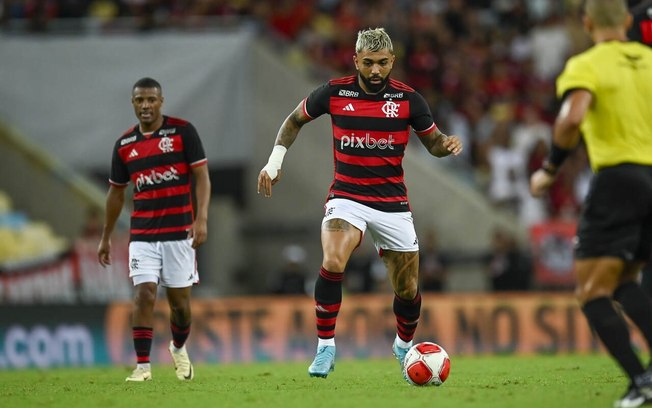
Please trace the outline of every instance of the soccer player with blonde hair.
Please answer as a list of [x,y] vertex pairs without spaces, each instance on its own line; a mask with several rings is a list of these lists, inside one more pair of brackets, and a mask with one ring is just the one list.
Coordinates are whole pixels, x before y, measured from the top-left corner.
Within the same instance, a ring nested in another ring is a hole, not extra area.
[[271,198],[272,186],[279,181],[283,157],[297,137],[302,126],[324,114],[329,114],[332,122],[332,136],[335,167],[334,179],[327,196],[321,228],[323,259],[314,290],[316,321],[318,340],[316,357],[308,369],[309,376],[325,378],[335,367],[335,326],[342,299],[342,282],[346,266],[352,253],[360,244],[365,232],[369,231],[379,255],[385,263],[394,292],[393,309],[396,320],[396,334],[392,350],[402,366],[406,354],[412,343],[420,315],[421,297],[418,286],[419,247],[404,181],[402,161],[412,129],[432,156],[441,157],[460,154],[463,145],[457,136],[446,136],[435,124],[425,99],[411,87],[390,77],[395,57],[390,37],[383,28],[359,31],[353,59],[357,74],[331,80],[316,89],[296,107],[285,120],[278,131],[272,153],[258,176],[258,191]]

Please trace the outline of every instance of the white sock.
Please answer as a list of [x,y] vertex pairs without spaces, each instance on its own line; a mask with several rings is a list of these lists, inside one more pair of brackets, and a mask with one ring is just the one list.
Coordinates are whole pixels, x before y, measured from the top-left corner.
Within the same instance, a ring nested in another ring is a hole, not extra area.
[[151,370],[151,366],[150,363],[138,363],[137,366],[137,368],[143,368],[141,369]]
[[318,345],[317,347],[319,348],[323,346],[335,346],[335,342],[334,338],[327,339],[323,339],[319,338],[318,341]]
[[180,348],[178,348],[172,344],[172,350],[174,353],[178,353],[182,351],[184,349],[185,345]]
[[413,343],[413,341],[412,340],[408,342],[403,341],[397,334],[396,336],[395,342],[399,347],[404,348],[408,348],[412,347]]

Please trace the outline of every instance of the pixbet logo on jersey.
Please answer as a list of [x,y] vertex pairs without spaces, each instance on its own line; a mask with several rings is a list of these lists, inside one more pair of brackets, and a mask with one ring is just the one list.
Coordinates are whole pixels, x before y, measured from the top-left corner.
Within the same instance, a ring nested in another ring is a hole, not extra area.
[[141,189],[144,185],[153,185],[160,184],[166,181],[175,180],[179,180],[178,171],[175,167],[171,166],[169,169],[161,173],[154,170],[151,170],[150,174],[140,174],[136,181],[136,187],[139,192]]
[[372,149],[377,148],[382,150],[387,149],[394,150],[393,142],[394,144],[394,139],[392,135],[390,135],[386,138],[372,139],[368,133],[363,137],[358,137],[351,133],[351,136],[343,135],[340,141],[340,149],[344,149],[346,147],[361,149]]

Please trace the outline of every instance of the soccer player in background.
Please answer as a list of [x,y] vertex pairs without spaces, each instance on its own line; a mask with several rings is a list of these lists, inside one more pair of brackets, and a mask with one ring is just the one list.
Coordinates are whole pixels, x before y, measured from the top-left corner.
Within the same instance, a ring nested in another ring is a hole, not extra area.
[[462,144],[458,136],[447,136],[437,128],[425,99],[408,85],[390,78],[395,57],[391,40],[383,28],[359,31],[353,57],[357,74],[329,81],[316,89],[289,114],[278,131],[272,153],[258,176],[258,192],[271,198],[273,185],[280,180],[282,162],[288,148],[293,144],[302,126],[324,114],[331,115],[335,176],[328,194],[321,229],[323,260],[314,291],[318,342],[316,356],[308,370],[310,376],[325,378],[335,366],[335,326],[342,299],[342,280],[348,260],[363,238],[365,231],[369,230],[375,245],[386,266],[394,292],[393,309],[396,316],[397,333],[392,349],[402,367],[405,355],[412,344],[420,313],[421,299],[418,286],[419,246],[404,182],[402,163],[411,127],[432,156],[442,157],[462,152]]
[[[185,345],[191,327],[191,287],[199,281],[196,265],[196,249],[207,239],[207,220],[211,186],[204,149],[194,126],[186,120],[162,115],[161,110],[164,100],[160,84],[152,78],[141,78],[132,87],[132,104],[139,123],[127,131],[116,141],[113,153],[106,205],[105,223],[98,249],[99,262],[103,265],[110,264],[111,236],[125,200],[125,188],[131,180],[134,185],[133,208],[131,219],[129,254],[129,275],[135,287],[132,322],[133,341],[138,364],[126,381],[151,381],[150,351],[153,337],[153,314],[158,285],[165,287],[170,310],[170,325],[172,337],[169,347],[178,380],[192,380],[194,373]],[[191,179],[195,181],[195,212],[191,188]]]
[[557,94],[563,101],[555,122],[551,151],[548,161],[531,176],[530,188],[533,195],[540,196],[550,187],[560,166],[583,135],[594,176],[579,221],[575,252],[576,294],[586,318],[608,351],[628,376],[630,383],[626,393],[614,403],[614,407],[636,407],[652,401],[652,371],[648,363],[642,363],[630,343],[630,336],[627,325],[612,302],[619,302],[624,312],[640,330],[647,343],[648,349],[652,350],[652,303],[637,281],[642,266],[651,258],[652,242],[652,51],[649,47],[627,39],[626,33],[632,21],[624,0],[586,0],[583,24],[595,43],[592,48],[570,59],[557,81]]

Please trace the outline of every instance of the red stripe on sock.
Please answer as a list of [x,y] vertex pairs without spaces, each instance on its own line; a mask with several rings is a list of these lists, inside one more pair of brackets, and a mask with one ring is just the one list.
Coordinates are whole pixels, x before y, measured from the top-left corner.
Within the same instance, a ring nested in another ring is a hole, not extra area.
[[335,312],[339,312],[341,305],[341,303],[332,304],[328,305],[329,304],[323,304],[316,302],[315,307],[316,311],[319,312],[331,313]]
[[343,280],[344,273],[340,273],[332,272],[328,271],[322,267],[321,269],[320,267],[320,276],[321,276],[325,279],[330,280],[328,281],[338,282]]
[[318,338],[325,339],[333,338],[335,334],[335,330],[324,331],[318,330]]

